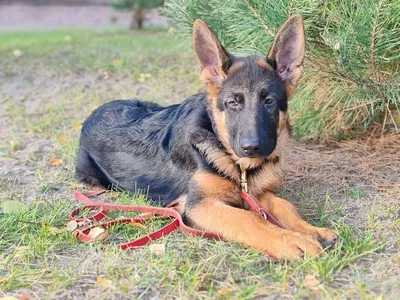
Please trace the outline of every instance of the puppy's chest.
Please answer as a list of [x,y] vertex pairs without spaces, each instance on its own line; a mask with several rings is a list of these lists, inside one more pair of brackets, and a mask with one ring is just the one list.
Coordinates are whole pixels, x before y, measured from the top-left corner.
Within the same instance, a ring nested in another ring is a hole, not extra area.
[[247,177],[248,187],[249,191],[256,196],[260,196],[267,191],[272,191],[276,190],[283,181],[284,173],[282,167],[282,162],[274,163],[269,161],[265,163],[257,169],[251,170],[250,171]]
[[[240,187],[241,179],[241,171],[237,161],[228,152],[223,149],[218,140],[216,140],[214,136],[205,138],[203,135],[197,138],[195,145],[207,161],[210,167],[216,171],[222,176],[229,179]],[[252,193],[257,196],[268,190],[273,191],[280,185],[283,180],[283,156],[276,156],[272,159],[266,160],[259,166],[247,170],[247,179],[249,190]]]
[[[256,196],[260,196],[267,191],[273,191],[277,189],[282,182],[284,177],[283,165],[282,161],[267,161],[260,166],[256,168],[247,170],[245,179],[247,180],[248,191]],[[230,178],[240,189],[242,181],[242,174],[238,165],[233,162],[230,162],[229,167],[225,167],[223,171],[220,169],[220,175]]]

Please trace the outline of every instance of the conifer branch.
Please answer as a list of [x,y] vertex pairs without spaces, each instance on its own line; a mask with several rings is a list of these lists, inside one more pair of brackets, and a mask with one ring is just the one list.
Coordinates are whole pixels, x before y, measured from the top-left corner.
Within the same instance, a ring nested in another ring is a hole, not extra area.
[[288,14],[288,17],[291,17],[293,12],[293,8],[294,6],[295,0],[291,0],[290,2]]
[[261,0],[166,0],[166,9],[168,18],[180,31],[187,35],[191,34],[192,21],[197,18],[203,18],[225,45],[229,47],[229,51],[242,55],[260,53],[271,43],[277,30],[285,19],[296,14],[302,15],[305,22],[305,30],[307,45],[307,55],[304,67],[304,77],[296,95],[290,104],[292,113],[296,117],[294,121],[295,135],[316,138],[341,138],[369,132],[370,125],[378,123],[383,124],[383,130],[400,130],[400,123],[397,116],[400,111],[400,83],[399,79],[400,63],[400,0],[361,0],[356,3],[352,0],[332,1],[288,0],[273,1]]
[[[382,7],[384,1],[382,0],[380,0],[377,7],[376,12],[376,14],[373,19],[372,25],[371,38],[370,57],[371,64],[373,73],[376,74],[375,55],[375,51],[376,51],[375,47],[377,31],[377,23],[380,13],[380,11]],[[379,77],[377,77],[378,82],[379,81]]]
[[260,15],[256,10],[250,3],[249,0],[244,0],[244,1],[249,9],[253,14],[259,21],[263,26],[267,32],[271,37],[274,37],[274,32],[269,28]]

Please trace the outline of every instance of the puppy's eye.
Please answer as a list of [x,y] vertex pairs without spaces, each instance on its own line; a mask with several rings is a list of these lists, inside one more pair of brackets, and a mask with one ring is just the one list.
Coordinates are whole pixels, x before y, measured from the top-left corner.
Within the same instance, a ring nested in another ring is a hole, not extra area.
[[259,96],[261,101],[264,105],[270,105],[274,103],[275,103],[276,100],[264,89],[263,88],[260,92]]
[[237,101],[233,100],[229,101],[228,100],[227,104],[229,107],[234,108],[239,107],[239,103]]
[[227,106],[231,108],[237,108],[241,106],[239,105],[242,105],[244,101],[244,96],[241,94],[234,94],[231,99],[227,102]]
[[270,105],[274,103],[275,103],[275,99],[272,97],[271,96],[267,96],[264,100],[265,105]]
[[238,104],[242,104],[244,102],[244,98],[243,94],[237,93],[239,94],[234,94],[234,99]]

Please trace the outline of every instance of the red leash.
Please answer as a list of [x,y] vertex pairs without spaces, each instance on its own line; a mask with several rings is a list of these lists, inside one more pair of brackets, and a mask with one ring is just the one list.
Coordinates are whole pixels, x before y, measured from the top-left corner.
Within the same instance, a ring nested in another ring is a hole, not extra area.
[[259,201],[250,193],[243,190],[242,193],[242,198],[249,206],[253,212],[260,215],[266,220],[270,222],[272,224],[277,226],[281,228],[284,228],[282,224],[274,217],[262,207]]
[[[223,239],[217,235],[212,233],[206,232],[189,227],[183,223],[181,214],[174,207],[159,207],[132,205],[121,205],[105,203],[96,203],[91,200],[90,197],[104,193],[104,191],[84,193],[75,192],[75,198],[85,204],[83,210],[87,210],[97,211],[92,216],[85,218],[76,218],[82,210],[78,208],[72,211],[69,217],[69,221],[76,221],[78,226],[72,233],[81,241],[86,242],[95,240],[90,236],[90,232],[94,227],[99,227],[106,229],[118,224],[135,223],[142,223],[153,217],[160,218],[173,218],[171,222],[158,230],[132,241],[119,244],[118,247],[124,250],[131,249],[146,245],[150,240],[156,240],[178,228],[185,233],[206,238],[219,240]],[[113,220],[106,218],[109,211],[132,212],[138,212],[143,214],[133,218],[118,218]]]
[[[72,211],[69,217],[70,223],[73,228],[69,228],[77,238],[83,242],[88,242],[96,240],[90,232],[95,228],[99,228],[106,229],[118,224],[142,223],[153,217],[160,218],[173,218],[171,222],[158,230],[132,241],[119,244],[118,247],[124,250],[131,249],[146,245],[149,241],[156,240],[170,233],[178,228],[184,233],[216,240],[223,240],[223,237],[216,234],[195,229],[184,224],[181,213],[175,207],[159,207],[132,205],[121,205],[105,203],[96,203],[91,200],[91,197],[102,194],[106,191],[104,190],[85,193],[75,192],[75,198],[86,205],[81,209],[95,211],[95,213],[89,217],[81,218],[77,217],[82,210],[78,208]],[[263,209],[261,205],[255,197],[248,192],[242,191],[242,199],[247,203],[254,212],[260,215],[265,219],[275,225],[284,228],[273,216]],[[107,218],[107,213],[110,211],[138,212],[143,214],[133,218],[123,218],[111,219]]]

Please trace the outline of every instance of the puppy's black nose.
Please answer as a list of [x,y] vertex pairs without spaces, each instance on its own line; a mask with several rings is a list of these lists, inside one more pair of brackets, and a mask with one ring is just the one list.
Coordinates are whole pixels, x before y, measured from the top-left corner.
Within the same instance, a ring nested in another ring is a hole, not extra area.
[[259,141],[257,139],[245,138],[241,140],[241,146],[244,152],[245,153],[250,156],[258,154],[260,147]]

